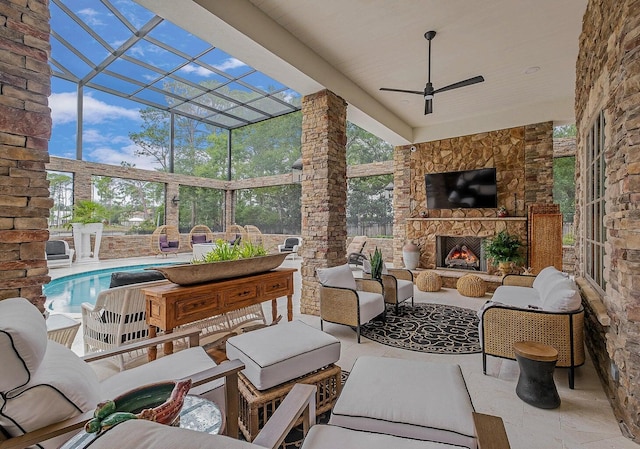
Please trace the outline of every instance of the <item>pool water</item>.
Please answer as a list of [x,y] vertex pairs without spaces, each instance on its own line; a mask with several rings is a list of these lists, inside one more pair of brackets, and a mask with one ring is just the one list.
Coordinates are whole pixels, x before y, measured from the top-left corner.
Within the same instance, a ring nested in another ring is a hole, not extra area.
[[104,269],[75,274],[58,278],[53,280],[44,286],[43,290],[46,297],[45,307],[54,312],[65,313],[81,313],[81,304],[84,302],[95,304],[97,297],[100,292],[109,288],[112,273],[117,272],[135,272],[142,271],[148,267],[168,265],[174,265],[174,263],[157,263],[155,264],[137,265]]

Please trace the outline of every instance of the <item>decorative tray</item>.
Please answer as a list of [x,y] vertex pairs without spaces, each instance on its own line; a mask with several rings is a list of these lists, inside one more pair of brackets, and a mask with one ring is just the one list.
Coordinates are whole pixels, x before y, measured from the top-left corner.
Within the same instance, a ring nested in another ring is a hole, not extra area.
[[155,266],[146,269],[160,271],[171,282],[181,285],[189,285],[261,273],[274,269],[281,265],[284,260],[289,253],[287,252],[236,260],[205,263],[187,264],[168,266]]

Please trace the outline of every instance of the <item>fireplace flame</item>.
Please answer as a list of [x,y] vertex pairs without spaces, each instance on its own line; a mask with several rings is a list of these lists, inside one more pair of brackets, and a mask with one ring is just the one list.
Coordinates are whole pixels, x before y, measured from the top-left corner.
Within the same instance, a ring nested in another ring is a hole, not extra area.
[[445,259],[445,263],[448,265],[478,265],[479,261],[478,257],[465,245],[456,245],[449,253]]

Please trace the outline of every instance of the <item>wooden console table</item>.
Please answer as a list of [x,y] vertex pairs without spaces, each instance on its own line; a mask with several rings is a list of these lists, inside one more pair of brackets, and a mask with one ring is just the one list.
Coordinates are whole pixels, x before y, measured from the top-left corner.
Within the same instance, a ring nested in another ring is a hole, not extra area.
[[[282,268],[259,274],[188,286],[181,286],[173,283],[169,283],[143,289],[146,299],[146,319],[149,326],[149,338],[155,337],[158,328],[169,334],[176,327],[251,305],[272,300],[272,320],[277,319],[277,298],[287,296],[287,318],[290,322],[293,317],[293,308],[292,299],[294,290],[293,273],[298,270],[290,268]],[[164,355],[173,353],[172,342],[164,345]],[[149,360],[154,360],[157,355],[157,349],[152,347],[149,351]]]

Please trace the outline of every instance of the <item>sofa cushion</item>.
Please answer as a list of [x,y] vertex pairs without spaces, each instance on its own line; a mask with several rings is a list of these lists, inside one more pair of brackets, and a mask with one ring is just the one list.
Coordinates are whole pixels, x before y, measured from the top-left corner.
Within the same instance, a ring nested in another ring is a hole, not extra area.
[[46,242],[46,248],[45,250],[48,258],[52,258],[50,256],[65,255],[66,251],[66,246],[64,241],[58,240],[51,240]]
[[403,300],[414,296],[414,284],[412,281],[401,279],[397,279],[397,295],[399,300]]
[[553,287],[554,283],[562,280],[567,278],[569,276],[567,274],[558,270],[555,267],[551,266],[543,269],[536,277],[533,282],[532,287],[537,290],[541,299],[544,303],[544,299]]
[[[162,357],[152,362],[122,371],[102,381],[100,385],[101,395],[101,400],[110,399],[139,386],[142,378],[145,384],[169,380],[176,380],[216,366],[215,362],[210,358],[202,347],[198,346],[174,353],[169,357]],[[224,385],[224,379],[219,379],[206,385],[210,390]]]
[[581,305],[581,297],[576,285],[573,281],[567,278],[561,279],[563,280],[553,282],[552,287],[542,301],[542,309],[553,312],[569,312],[578,310]]
[[165,279],[165,276],[161,272],[154,270],[144,270],[146,271],[134,272],[116,272],[112,273],[109,288],[112,288],[127,285],[153,281]]
[[168,426],[145,420],[128,420],[116,426],[104,433],[90,444],[91,449],[138,448],[169,449],[183,448],[196,449],[264,449],[263,447],[244,441],[221,435],[213,435],[203,432],[198,432],[191,430]]
[[47,346],[47,333],[45,319],[38,309],[25,298],[9,298],[1,301],[0,324],[0,393],[6,393],[25,385],[30,381],[34,372],[38,369],[44,358]]
[[526,309],[532,306],[539,308],[543,306],[537,290],[533,288],[517,286],[503,286],[498,287],[494,293],[490,303],[498,303],[518,308]]
[[340,356],[340,341],[334,337],[319,330],[299,320],[295,320],[257,330],[229,338],[226,343],[226,354],[229,359],[240,359],[245,365],[243,373],[252,384],[259,390],[264,390],[312,372],[337,361]]
[[460,449],[460,446],[453,446],[448,444],[404,438],[377,433],[358,431],[337,426],[320,424],[312,427],[303,442],[302,449],[324,449],[347,448],[388,449]]
[[383,357],[361,356],[356,361],[331,414],[329,424],[359,430],[456,445],[474,449],[477,445],[472,413],[474,409],[459,365]]
[[356,283],[354,277],[348,264],[345,264],[329,268],[318,268],[316,271],[320,283],[326,286],[346,288],[356,290]]
[[192,235],[191,240],[192,244],[208,243],[212,243],[211,242],[210,240],[207,240],[207,236],[204,234],[194,234],[196,235]]
[[[100,387],[97,377],[89,365],[82,360],[69,349],[53,341],[49,341],[42,362],[26,385],[7,394],[0,418],[0,425],[13,436],[21,435],[25,431],[31,431],[63,420],[93,409],[100,400]],[[66,438],[65,436],[49,440],[41,446],[47,448],[57,448]]]

